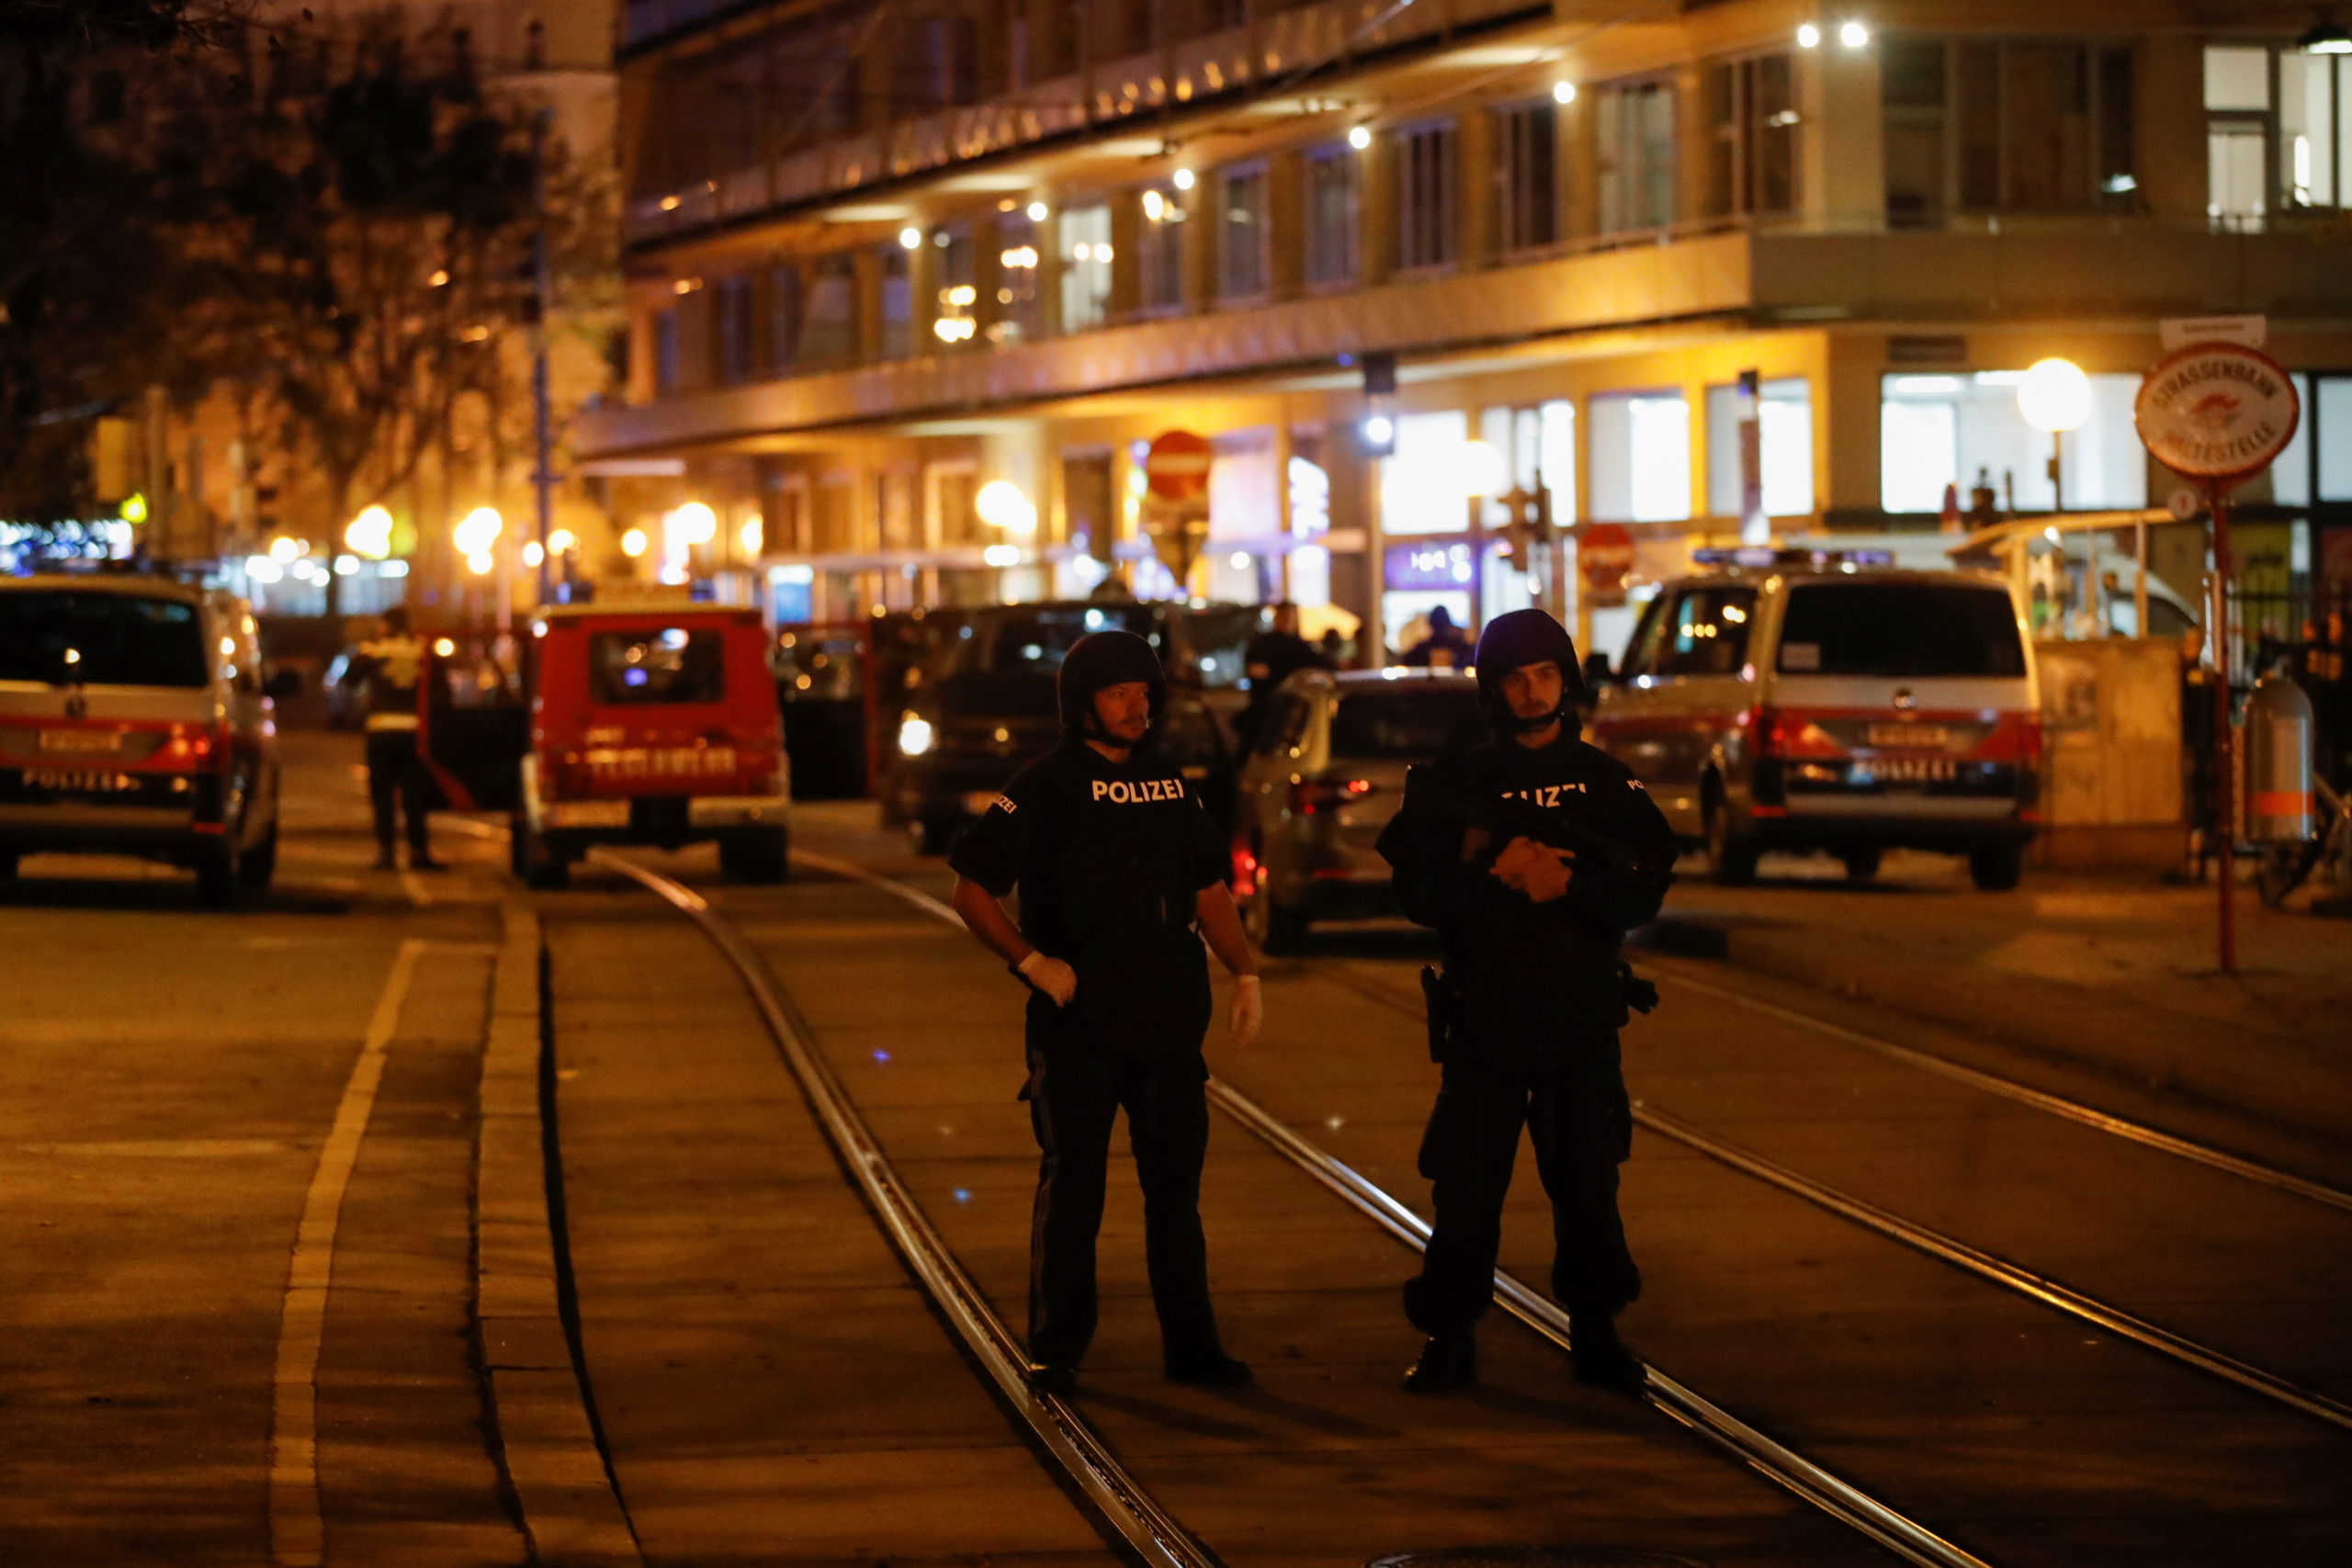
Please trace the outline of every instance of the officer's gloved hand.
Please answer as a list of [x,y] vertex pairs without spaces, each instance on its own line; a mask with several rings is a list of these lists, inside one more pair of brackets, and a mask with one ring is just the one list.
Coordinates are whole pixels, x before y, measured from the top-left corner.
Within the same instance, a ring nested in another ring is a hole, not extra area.
[[1573,879],[1575,857],[1573,852],[1543,845],[1532,845],[1532,853],[1515,865],[1511,873],[1502,876],[1507,886],[1536,903],[1548,903],[1564,896]]
[[1236,976],[1228,1021],[1229,1034],[1235,1045],[1245,1048],[1251,1043],[1262,1027],[1263,1010],[1260,976],[1253,975]]
[[1038,951],[1034,951],[1016,966],[1016,971],[1035,987],[1047,996],[1058,1007],[1067,1007],[1074,995],[1078,980],[1070,964]]

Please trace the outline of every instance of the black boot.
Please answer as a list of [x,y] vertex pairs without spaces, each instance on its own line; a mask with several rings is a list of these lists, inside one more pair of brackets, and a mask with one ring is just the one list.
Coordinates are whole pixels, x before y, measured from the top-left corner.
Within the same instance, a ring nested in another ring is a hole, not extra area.
[[1164,1363],[1164,1373],[1169,1381],[1195,1386],[1230,1388],[1249,1385],[1255,1380],[1249,1365],[1218,1350],[1168,1358]]
[[1617,1336],[1611,1317],[1596,1314],[1572,1316],[1570,1335],[1574,1372],[1577,1382],[1638,1398],[1645,1389],[1646,1369]]
[[1075,1393],[1077,1387],[1077,1368],[1073,1365],[1059,1363],[1032,1363],[1027,1370],[1027,1380],[1031,1387],[1040,1393],[1067,1397]]
[[389,841],[380,845],[375,863],[376,869],[389,871],[398,869],[398,863],[393,847]]
[[1428,1394],[1447,1393],[1474,1385],[1477,1380],[1475,1335],[1467,1330],[1434,1335],[1428,1340],[1415,1366],[1408,1372],[1404,1384],[1408,1392]]

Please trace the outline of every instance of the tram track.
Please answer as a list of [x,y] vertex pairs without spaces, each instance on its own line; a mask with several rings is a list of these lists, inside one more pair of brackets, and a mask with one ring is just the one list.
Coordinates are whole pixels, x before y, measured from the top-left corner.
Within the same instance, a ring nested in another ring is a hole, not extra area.
[[[1646,1370],[1644,1397],[1653,1406],[1715,1449],[1905,1562],[1926,1568],[1990,1568],[1983,1560],[1728,1412],[1653,1365]],[[1206,1086],[1211,1105],[1416,1253],[1427,1246],[1430,1227],[1410,1207],[1303,1136],[1265,1109],[1218,1078]],[[757,960],[724,919],[690,890],[613,855],[600,854],[599,860],[660,894],[690,915],[738,965],[772,1028],[789,1025],[788,1009],[766,984]],[[876,887],[934,919],[960,928],[960,920],[947,905],[930,895],[851,861],[796,850],[794,860],[814,870]],[[1570,1346],[1568,1315],[1549,1299],[1499,1269],[1495,1276],[1498,1299],[1513,1317],[1564,1351]],[[1082,1425],[1082,1418],[1063,1401],[1054,1400],[1059,1417]],[[694,902],[692,908],[658,884],[665,884]],[[804,1042],[800,1052],[823,1067]],[[995,1333],[1010,1337],[1000,1321]]]
[[[2116,1305],[1810,1177],[1728,1140],[1720,1139],[1637,1098],[1631,1102],[1636,1123],[1731,1168],[1789,1193],[1856,1225],[2188,1367],[2344,1431],[2352,1431],[2352,1406],[2136,1315]],[[1346,968],[1317,976],[1409,1017],[1419,1018],[1420,1002],[1378,981]],[[2211,1159],[2198,1162],[2227,1169]]]

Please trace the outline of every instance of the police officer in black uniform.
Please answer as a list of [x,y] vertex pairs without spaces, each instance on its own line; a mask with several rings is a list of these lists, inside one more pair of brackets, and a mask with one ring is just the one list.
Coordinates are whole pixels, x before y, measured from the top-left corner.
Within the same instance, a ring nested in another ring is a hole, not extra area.
[[407,609],[396,604],[383,613],[379,636],[358,646],[345,679],[345,684],[363,686],[367,701],[365,725],[366,762],[380,870],[395,869],[395,806],[405,820],[412,868],[424,872],[444,869],[431,852],[429,828],[430,786],[419,752],[419,688],[425,651],[424,640],[411,632]]
[[[1167,694],[1159,655],[1138,635],[1105,630],[1073,644],[1057,677],[1062,744],[1022,771],[953,847],[954,906],[969,929],[1028,986],[1026,1098],[1042,1156],[1033,1222],[1028,1342],[1035,1386],[1067,1393],[1096,1326],[1095,1255],[1114,1120],[1124,1108],[1144,1200],[1148,1270],[1170,1379],[1214,1387],[1250,1382],[1250,1368],[1224,1353],[1211,1306],[1198,1194],[1209,1129],[1201,1045],[1213,1006],[1202,939],[1237,978],[1228,1027],[1237,1044],[1248,1044],[1261,1021],[1259,978],[1223,875],[1223,848],[1203,805],[1149,743]],[[1019,889],[1018,928],[1000,901]]]
[[1475,1325],[1490,1303],[1503,1207],[1524,1125],[1553,1208],[1555,1246],[1552,1292],[1571,1313],[1574,1364],[1580,1381],[1637,1393],[1645,1371],[1615,1334],[1613,1318],[1641,1290],[1617,1209],[1618,1166],[1630,1153],[1631,1114],[1617,1045],[1632,978],[1618,956],[1623,934],[1657,914],[1678,845],[1661,813],[1625,767],[1580,739],[1573,703],[1582,676],[1572,638],[1548,614],[1532,608],[1497,617],[1477,642],[1476,673],[1497,738],[1410,772],[1401,808],[1378,841],[1407,915],[1442,935],[1445,973],[1430,977],[1432,1052],[1442,1061],[1441,1088],[1418,1162],[1431,1184],[1436,1222],[1420,1274],[1405,1287],[1407,1316],[1430,1337],[1406,1386],[1434,1393],[1476,1382]]

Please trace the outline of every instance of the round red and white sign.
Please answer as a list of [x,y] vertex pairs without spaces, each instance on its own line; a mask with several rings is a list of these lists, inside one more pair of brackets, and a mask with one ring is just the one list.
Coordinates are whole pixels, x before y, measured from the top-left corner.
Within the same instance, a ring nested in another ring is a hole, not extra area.
[[1586,526],[1577,534],[1577,566],[1587,592],[1600,596],[1621,594],[1636,561],[1635,541],[1630,531],[1615,524],[1601,524]]
[[1145,464],[1146,482],[1152,494],[1167,502],[1182,502],[1195,499],[1206,491],[1214,452],[1208,439],[1186,431],[1171,431],[1156,437],[1150,444]]
[[2290,375],[2274,360],[2259,351],[2233,344],[2194,344],[2166,357],[2146,374],[2135,401],[2134,421],[2148,452],[2177,473],[2212,487],[2244,479],[2267,467],[2290,442],[2300,421],[2300,400]]

